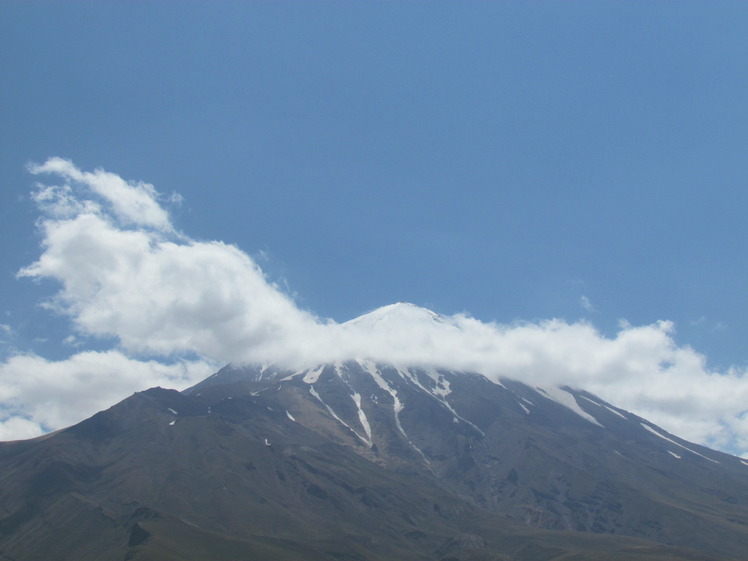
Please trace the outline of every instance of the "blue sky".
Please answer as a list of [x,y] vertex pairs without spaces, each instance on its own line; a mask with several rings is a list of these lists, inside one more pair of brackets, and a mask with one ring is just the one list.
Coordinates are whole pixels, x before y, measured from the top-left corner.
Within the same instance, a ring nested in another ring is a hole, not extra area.
[[[55,312],[39,305],[57,294],[68,278],[45,269],[31,279],[16,274],[41,258],[45,236],[36,226],[42,211],[31,195],[38,180],[54,184],[55,172],[30,173],[28,165],[61,156],[80,173],[103,169],[128,181],[153,185],[174,229],[194,242],[217,240],[239,247],[300,311],[341,323],[383,305],[406,300],[448,316],[459,314],[502,325],[558,319],[572,326],[585,321],[610,340],[623,328],[671,321],[667,341],[700,354],[712,375],[734,375],[736,387],[746,386],[747,279],[748,137],[748,6],[743,2],[309,2],[67,3],[6,1],[0,4],[0,231],[3,241],[0,257],[0,359],[5,360],[5,381],[19,373],[8,366],[19,355],[64,365],[84,351],[125,353],[130,360],[169,362],[207,358],[211,365],[236,357],[195,349],[137,346],[130,331],[102,330],[80,319],[85,303],[69,301]],[[7,397],[4,418],[20,417],[48,431],[58,421],[37,419],[29,410],[34,398]],[[152,380],[145,376],[122,386],[123,393]],[[196,376],[210,368],[205,365],[180,376]],[[731,414],[745,425],[744,410]]]

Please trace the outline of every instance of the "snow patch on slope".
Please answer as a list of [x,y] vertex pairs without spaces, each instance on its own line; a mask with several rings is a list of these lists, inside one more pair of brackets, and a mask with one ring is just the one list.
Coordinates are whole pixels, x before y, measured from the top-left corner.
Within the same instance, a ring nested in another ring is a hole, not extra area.
[[707,457],[677,442],[662,434],[656,430],[652,427],[644,423],[640,423],[643,428],[661,438],[666,441],[686,450],[711,462],[719,464],[720,462],[716,460]]
[[443,375],[439,373],[435,370],[427,370],[428,374],[434,379],[436,386],[435,384],[434,392],[442,399],[446,401],[446,397],[452,392],[451,388],[450,383]]
[[420,448],[414,444],[406,433],[400,421],[399,414],[403,409],[404,405],[397,396],[397,390],[393,389],[389,384],[381,375],[375,364],[368,361],[357,361],[360,366],[368,373],[370,374],[378,386],[392,396],[393,400],[393,411],[395,424],[398,430],[408,443],[424,460],[430,467],[430,462]]
[[612,413],[616,415],[625,420],[628,420],[623,414],[604,403],[600,402],[594,400],[589,397],[582,395],[578,395],[583,399],[593,404],[598,406],[603,407]]
[[308,384],[313,384],[317,382],[321,374],[324,369],[324,365],[322,365],[317,368],[308,370],[304,374],[303,381]]
[[627,417],[620,412],[607,405],[603,404],[603,408],[604,407],[611,412],[615,414],[625,420],[628,420]]
[[604,428],[600,422],[580,407],[574,395],[567,390],[557,386],[546,388],[536,388],[541,391],[550,399],[557,402],[591,423]]
[[310,385],[310,393],[319,401],[323,404],[331,416],[348,429],[362,441],[371,447],[371,442],[362,436],[349,425],[339,417],[336,413],[321,397],[316,391],[314,387]]
[[486,434],[477,426],[457,413],[451,405],[447,401],[446,397],[451,391],[448,385],[448,381],[446,388],[442,383],[447,380],[434,370],[424,370],[434,381],[437,389],[441,383],[442,389],[431,390],[423,385],[418,378],[416,373],[412,372],[410,368],[395,368],[400,376],[412,383],[427,394],[437,399],[438,402],[452,413],[454,417],[469,425],[483,436]]
[[372,445],[372,433],[371,428],[365,413],[361,406],[361,396],[359,393],[355,393],[351,396],[353,400],[357,407],[359,420],[367,435],[368,439],[368,443],[371,448]]

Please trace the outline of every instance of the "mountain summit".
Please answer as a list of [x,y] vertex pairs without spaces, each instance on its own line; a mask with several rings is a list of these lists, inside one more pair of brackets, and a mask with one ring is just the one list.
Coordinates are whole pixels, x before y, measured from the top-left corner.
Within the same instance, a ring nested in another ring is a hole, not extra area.
[[[292,371],[274,365],[228,366],[184,393],[156,388],[140,393],[73,427],[36,440],[0,444],[0,559],[89,560],[229,560],[248,559],[508,561],[595,560],[736,560],[744,558],[748,534],[748,462],[681,440],[651,423],[583,391],[565,387],[537,388],[507,378],[492,382],[481,374],[353,360]],[[405,313],[425,322],[439,322],[439,316],[421,308],[399,303],[354,320],[376,324]]]
[[410,303],[400,302],[381,307],[347,322],[344,325],[365,327],[374,329],[387,328],[395,325],[406,324],[412,326],[419,326],[423,327],[443,323],[443,318],[438,314],[426,308],[420,307]]

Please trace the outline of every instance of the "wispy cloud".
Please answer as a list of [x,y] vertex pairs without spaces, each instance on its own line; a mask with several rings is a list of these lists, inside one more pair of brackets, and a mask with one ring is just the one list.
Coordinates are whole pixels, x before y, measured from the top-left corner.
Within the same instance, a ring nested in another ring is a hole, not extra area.
[[597,311],[596,310],[590,299],[587,296],[583,295],[580,298],[580,305],[583,309],[589,313],[593,313]]
[[719,321],[714,321],[709,319],[702,315],[699,319],[690,321],[689,323],[692,327],[696,327],[701,328],[705,330],[714,332],[726,330],[728,327],[726,323]]
[[[219,242],[199,242],[177,233],[160,201],[167,200],[148,184],[126,181],[106,171],[82,172],[69,161],[56,158],[30,169],[38,175],[62,178],[64,186],[38,185],[36,199],[42,213],[43,246],[40,258],[19,273],[21,277],[53,279],[61,286],[50,305],[70,318],[80,335],[115,339],[119,345],[106,353],[81,353],[58,363],[35,356],[14,356],[0,366],[0,399],[11,412],[4,425],[6,432],[51,429],[76,421],[66,401],[81,393],[77,415],[89,414],[133,390],[156,384],[184,387],[222,362],[275,361],[295,368],[352,357],[477,371],[493,378],[505,376],[540,385],[566,384],[587,389],[686,438],[726,449],[748,452],[747,383],[743,370],[709,371],[704,357],[691,348],[678,346],[672,336],[673,325],[665,321],[643,326],[622,325],[615,337],[605,337],[588,322],[571,323],[554,318],[543,322],[503,324],[480,321],[466,314],[439,316],[414,306],[389,306],[361,318],[341,324],[322,319],[300,308],[286,290],[270,282],[256,262],[239,248]],[[588,311],[595,309],[584,295],[579,302]],[[163,362],[141,360],[141,356],[162,357]],[[174,361],[179,356],[193,356],[190,362]],[[33,366],[34,377],[21,381]]]
[[[55,174],[64,180],[76,184],[77,188],[87,187],[103,201],[110,205],[111,214],[125,225],[145,226],[165,230],[172,230],[168,214],[157,201],[159,195],[151,184],[140,182],[129,182],[114,174],[98,169],[93,172],[82,172],[71,161],[56,157],[51,158],[41,165],[31,164],[28,170],[33,174]],[[81,201],[71,190],[69,185],[62,186],[50,186],[40,189],[36,194],[36,200],[43,203],[53,199],[58,205],[58,209],[83,211],[77,204],[81,202],[92,210],[96,209],[98,205],[91,200]]]

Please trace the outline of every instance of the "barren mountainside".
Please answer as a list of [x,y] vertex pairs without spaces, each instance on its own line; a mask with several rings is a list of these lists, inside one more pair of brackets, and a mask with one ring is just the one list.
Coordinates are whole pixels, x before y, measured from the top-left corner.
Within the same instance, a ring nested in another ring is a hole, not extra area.
[[494,560],[590,560],[743,559],[748,541],[748,462],[681,440],[651,423],[587,393],[566,388],[534,388],[510,379],[495,383],[477,374],[350,361],[295,372],[270,366],[227,367],[184,393],[156,388],[135,395],[73,427],[33,440],[0,444],[0,560],[113,560],[387,559]]

